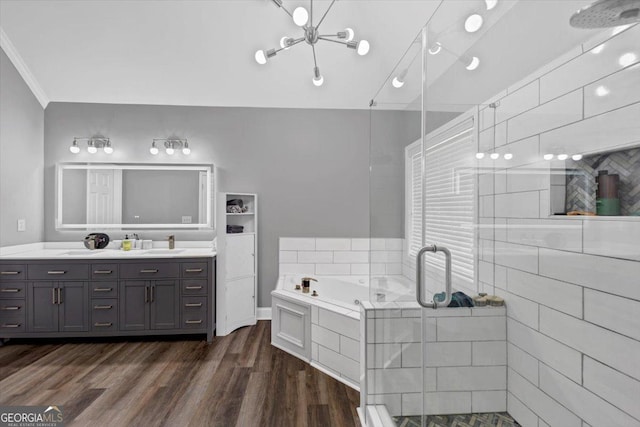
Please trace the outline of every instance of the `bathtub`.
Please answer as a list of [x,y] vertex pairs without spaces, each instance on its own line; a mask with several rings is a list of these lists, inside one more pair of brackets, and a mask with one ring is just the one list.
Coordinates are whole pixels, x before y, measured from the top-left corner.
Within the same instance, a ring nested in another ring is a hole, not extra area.
[[[411,281],[401,276],[375,277],[370,279],[366,276],[323,276],[297,274],[280,276],[276,289],[272,293],[272,345],[308,362],[313,366],[342,382],[359,390],[360,378],[360,314],[362,302],[372,300],[377,303],[415,301],[412,293],[414,286]],[[295,286],[301,283],[301,277],[314,277],[319,282],[312,282],[310,293],[304,293],[300,290],[295,290]],[[314,289],[319,296],[311,296]]]

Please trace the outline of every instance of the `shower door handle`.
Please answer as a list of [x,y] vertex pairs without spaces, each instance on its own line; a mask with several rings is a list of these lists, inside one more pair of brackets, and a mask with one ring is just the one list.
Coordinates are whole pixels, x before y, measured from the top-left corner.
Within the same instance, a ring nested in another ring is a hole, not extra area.
[[[452,296],[451,287],[451,252],[445,247],[433,245],[430,246],[426,246],[420,249],[416,257],[416,297],[417,301],[422,307],[429,308],[447,307],[451,301]],[[424,302],[422,296],[422,288],[424,261],[424,255],[428,252],[443,252],[445,255],[445,300],[441,302]]]

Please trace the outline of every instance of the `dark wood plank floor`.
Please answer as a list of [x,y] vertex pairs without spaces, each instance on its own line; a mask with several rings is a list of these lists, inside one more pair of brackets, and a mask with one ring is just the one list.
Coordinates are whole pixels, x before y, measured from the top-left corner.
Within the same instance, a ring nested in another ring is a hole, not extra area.
[[83,426],[279,426],[359,426],[355,408],[359,405],[359,393],[270,344],[270,321],[260,321],[256,326],[243,328],[225,337],[216,337],[211,345],[196,339],[85,342],[39,341],[22,342],[12,341],[0,348],[0,405],[63,405],[66,425]]

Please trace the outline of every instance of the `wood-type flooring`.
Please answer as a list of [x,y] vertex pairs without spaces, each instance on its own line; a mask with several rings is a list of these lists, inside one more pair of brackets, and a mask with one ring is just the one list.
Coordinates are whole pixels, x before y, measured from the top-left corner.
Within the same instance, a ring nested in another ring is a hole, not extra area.
[[0,405],[62,405],[65,426],[154,426],[287,427],[320,426],[325,427],[360,426],[355,407],[359,406],[359,393],[270,344],[270,321],[260,321],[257,325],[240,329],[225,337],[215,337],[212,345],[199,338],[94,339],[90,340],[24,341],[12,340],[0,348]]

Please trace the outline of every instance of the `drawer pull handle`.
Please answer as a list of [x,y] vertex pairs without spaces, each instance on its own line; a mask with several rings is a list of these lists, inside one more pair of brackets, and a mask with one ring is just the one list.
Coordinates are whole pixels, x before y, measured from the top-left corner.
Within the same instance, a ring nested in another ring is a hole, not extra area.
[[140,273],[157,273],[158,271],[158,269],[144,269],[140,270]]
[[21,310],[19,309],[22,307],[18,306],[5,306],[1,308],[0,309],[0,310],[9,311]]
[[20,289],[18,288],[3,288],[5,289],[1,289],[0,292],[9,293],[15,293],[20,292]]
[[189,273],[199,273],[203,271],[203,269],[201,268],[188,268],[184,270],[186,271],[184,272]]
[[113,306],[111,305],[96,305],[95,304],[94,309],[99,310],[108,310],[113,308]]
[[185,289],[188,290],[201,290],[202,288],[202,286],[186,286]]
[[95,325],[93,326],[98,327],[108,327],[112,326],[112,323],[110,322],[97,322],[93,324]]
[[187,303],[186,302],[185,307],[202,307],[202,303]]
[[111,270],[96,270],[92,273],[97,274],[111,274],[114,272]]
[[22,325],[18,323],[16,324],[2,324],[2,327],[5,328],[17,328],[21,326]]
[[1,270],[0,275],[16,275],[20,274],[20,271],[2,271]]
[[185,323],[188,324],[201,324],[202,322],[201,318],[200,320],[186,320]]
[[47,274],[52,275],[61,275],[66,274],[66,271],[60,270],[50,270],[52,271],[47,271]]
[[97,292],[108,292],[112,291],[113,288],[94,288],[94,291]]

